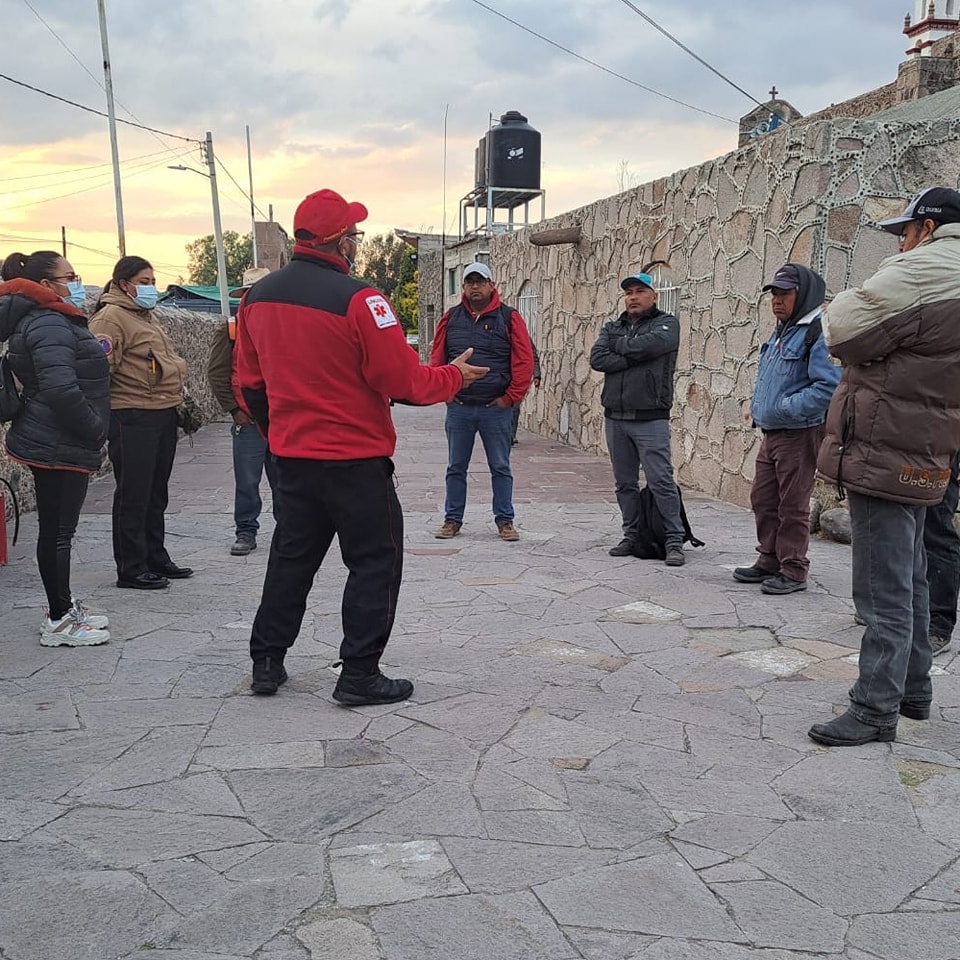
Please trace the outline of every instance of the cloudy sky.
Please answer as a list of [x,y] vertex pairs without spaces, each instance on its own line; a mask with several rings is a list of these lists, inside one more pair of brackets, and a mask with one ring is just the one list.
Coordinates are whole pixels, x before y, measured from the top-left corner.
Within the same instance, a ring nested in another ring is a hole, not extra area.
[[[913,0],[723,0],[482,0],[106,0],[117,116],[193,139],[213,131],[217,154],[245,191],[248,180],[244,127],[252,128],[255,202],[289,229],[296,203],[315,188],[330,187],[369,206],[368,232],[404,229],[456,233],[458,200],[473,187],[474,148],[493,117],[516,108],[542,133],[542,177],[548,216],[620,191],[622,182],[643,182],[735,149],[738,118],[756,103],[687,55],[630,9],[639,8],[749,95],[763,101],[772,84],[804,114],[894,80],[907,43],[900,31]],[[107,120],[0,79],[0,253],[59,245],[61,227],[66,227],[70,259],[88,283],[102,283],[116,258],[117,242]],[[119,135],[128,252],[153,260],[162,286],[186,272],[185,243],[212,230],[209,184],[197,175],[166,169],[169,164],[201,165],[197,145],[121,125]],[[4,38],[0,74],[101,110],[105,109],[96,0],[0,0]],[[249,231],[249,204],[241,191],[220,172],[223,228]],[[618,79],[527,32],[532,31],[628,79]],[[684,102],[687,107],[647,92],[642,85]]]

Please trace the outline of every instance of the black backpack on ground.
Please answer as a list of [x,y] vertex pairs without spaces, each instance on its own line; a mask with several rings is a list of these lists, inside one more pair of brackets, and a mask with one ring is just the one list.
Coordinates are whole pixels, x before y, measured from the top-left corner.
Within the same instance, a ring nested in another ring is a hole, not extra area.
[[[639,513],[639,524],[637,537],[634,542],[633,556],[643,559],[666,559],[666,537],[662,517],[652,493],[648,486],[644,486],[639,495],[638,509]],[[680,487],[677,491],[680,498],[680,513],[684,531],[684,542],[688,542],[694,547],[703,547],[705,543],[693,535],[684,507]]]

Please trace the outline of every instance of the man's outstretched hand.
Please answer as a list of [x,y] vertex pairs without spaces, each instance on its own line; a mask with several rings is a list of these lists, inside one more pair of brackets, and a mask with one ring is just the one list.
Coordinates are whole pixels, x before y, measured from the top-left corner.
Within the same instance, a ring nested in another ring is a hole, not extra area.
[[467,362],[473,352],[473,348],[469,348],[451,362],[451,364],[460,370],[463,380],[463,385],[467,386],[486,375],[489,371],[489,367],[474,366]]

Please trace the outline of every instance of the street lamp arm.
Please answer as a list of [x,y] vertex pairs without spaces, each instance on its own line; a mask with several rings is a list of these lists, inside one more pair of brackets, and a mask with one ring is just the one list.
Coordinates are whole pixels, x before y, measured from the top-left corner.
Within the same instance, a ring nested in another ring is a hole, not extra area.
[[209,175],[204,173],[201,171],[191,167],[182,164],[180,165],[168,165],[167,168],[169,169],[181,171],[188,171],[196,173],[199,175],[209,179]]

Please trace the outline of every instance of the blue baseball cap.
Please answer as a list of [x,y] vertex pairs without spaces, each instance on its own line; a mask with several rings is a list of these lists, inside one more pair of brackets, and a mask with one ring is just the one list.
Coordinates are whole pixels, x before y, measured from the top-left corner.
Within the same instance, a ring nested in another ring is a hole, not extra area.
[[621,289],[626,290],[631,284],[640,284],[645,286],[654,291],[654,282],[652,277],[646,273],[641,272],[627,277],[620,282]]

